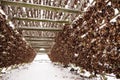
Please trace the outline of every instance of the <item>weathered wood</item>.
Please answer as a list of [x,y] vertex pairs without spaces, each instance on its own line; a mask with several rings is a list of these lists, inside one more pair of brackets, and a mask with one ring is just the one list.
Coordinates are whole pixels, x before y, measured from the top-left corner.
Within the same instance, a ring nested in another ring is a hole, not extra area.
[[20,30],[26,30],[39,31],[62,31],[62,29],[58,28],[46,28],[34,27],[20,27],[15,29]]
[[6,1],[1,1],[1,4],[4,5],[9,5],[13,6],[26,7],[30,8],[41,9],[48,10],[58,12],[62,12],[75,13],[81,13],[81,11],[77,10],[69,9],[61,8],[52,6],[42,5],[38,4],[34,4],[22,2],[18,2]]

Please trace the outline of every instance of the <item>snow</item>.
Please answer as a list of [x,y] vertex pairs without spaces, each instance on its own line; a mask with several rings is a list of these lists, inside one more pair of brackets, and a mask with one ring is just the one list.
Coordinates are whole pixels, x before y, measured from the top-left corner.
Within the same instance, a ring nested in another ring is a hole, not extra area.
[[[76,74],[75,75],[73,71],[73,73],[71,72],[70,71],[71,68],[70,67],[66,68],[64,68],[60,65],[56,65],[51,62],[46,54],[44,54],[40,53],[43,55],[37,55],[33,62],[29,64],[27,64],[23,66],[21,66],[17,68],[15,68],[11,70],[9,69],[6,73],[6,70],[4,69],[2,70],[3,74],[0,78],[0,80],[101,80],[99,76],[99,78],[89,79],[87,77],[87,79],[80,77],[80,75]],[[110,77],[109,75],[105,77],[107,77],[107,80],[120,80],[120,79],[116,79],[114,76],[114,74],[110,74]],[[90,76],[89,72],[85,71],[85,73],[81,73],[81,75],[87,76]],[[79,67],[76,67],[76,69],[79,69]],[[74,67],[74,65],[70,66],[73,67]]]
[[67,69],[62,67],[63,66],[58,65],[54,65],[49,59],[47,55],[43,54],[44,55],[37,55],[35,59],[32,63],[18,68],[19,69],[14,69],[9,71],[5,74],[2,76],[2,80],[80,80],[80,76],[70,73],[71,72]]
[[0,13],[4,15],[6,15],[2,9],[0,7]]
[[12,27],[12,29],[15,29],[14,24],[10,21],[7,23],[11,26],[9,27]]

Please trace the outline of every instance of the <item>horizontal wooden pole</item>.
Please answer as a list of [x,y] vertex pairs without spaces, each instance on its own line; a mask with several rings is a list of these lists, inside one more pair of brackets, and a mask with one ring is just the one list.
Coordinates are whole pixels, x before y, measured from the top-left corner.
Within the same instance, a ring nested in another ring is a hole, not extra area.
[[47,52],[51,50],[49,50],[35,50],[38,52]]
[[34,27],[20,27],[15,29],[22,30],[29,30],[32,31],[30,30],[35,31],[62,31],[62,29],[58,28],[46,28]]
[[45,41],[53,41],[54,42],[56,40],[52,40],[48,39],[49,40],[45,39],[47,40],[43,39],[25,39],[28,41],[39,41],[37,42],[42,41],[42,42]]
[[50,50],[51,49],[47,50],[34,50],[37,52],[49,52]]
[[69,9],[63,8],[52,6],[43,5],[39,4],[34,4],[22,2],[18,2],[6,1],[1,1],[1,4],[4,5],[8,5],[22,7],[32,8],[39,9],[48,10],[58,12],[62,12],[75,13],[81,13],[81,11],[77,10]]
[[40,48],[38,49],[42,48],[49,49],[52,47],[50,46],[33,46],[31,47],[35,49]]
[[[34,48],[34,50],[39,51],[43,51],[39,49],[37,49],[39,48]],[[45,49],[44,51],[48,51],[52,49],[47,49],[49,48]]]
[[45,43],[47,42],[39,43],[32,43],[31,41],[30,45],[54,45],[51,43]]
[[44,38],[25,38],[25,40],[30,41],[54,41],[54,39]]
[[24,37],[27,39],[55,39],[55,37],[47,37],[35,36],[26,35],[25,37],[23,34],[23,38]]
[[36,50],[37,54],[42,54],[45,53],[46,54],[50,51],[37,51]]
[[37,55],[49,54],[48,52],[39,52],[38,50]]
[[46,43],[52,44],[56,42],[51,41],[47,42],[49,41],[38,41],[40,42],[36,41],[28,41],[29,44],[48,44]]
[[37,47],[44,48],[49,48],[47,47],[51,48],[51,45],[30,45],[33,47]]
[[17,17],[13,17],[12,20],[17,20],[26,21],[30,21],[43,22],[50,22],[57,23],[61,23],[64,24],[62,23],[69,24],[71,23],[68,21],[58,20],[46,19],[33,18],[23,18]]
[[51,46],[53,45],[45,44],[31,44],[31,46]]

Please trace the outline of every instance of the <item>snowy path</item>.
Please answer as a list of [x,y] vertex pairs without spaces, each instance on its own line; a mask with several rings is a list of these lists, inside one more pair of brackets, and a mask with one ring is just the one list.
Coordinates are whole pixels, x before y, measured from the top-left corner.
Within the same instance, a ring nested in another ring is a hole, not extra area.
[[11,71],[10,70],[7,74],[3,75],[3,79],[1,80],[83,80],[79,77],[77,76],[79,75],[74,75],[71,73],[70,72],[68,69],[63,68],[60,66],[55,65],[51,63],[47,55],[38,55],[32,63],[23,67],[18,68],[20,69],[15,69]]
[[[0,77],[0,80],[101,80],[100,78],[94,79],[96,78],[92,79],[84,79],[82,78],[78,75],[73,74],[69,71],[70,70],[62,67],[63,66],[58,65],[54,65],[49,59],[47,55],[37,55],[34,61],[30,64],[25,65],[7,72],[7,73],[2,75],[2,77]],[[108,80],[120,80],[120,79],[116,79],[113,77],[108,77]]]

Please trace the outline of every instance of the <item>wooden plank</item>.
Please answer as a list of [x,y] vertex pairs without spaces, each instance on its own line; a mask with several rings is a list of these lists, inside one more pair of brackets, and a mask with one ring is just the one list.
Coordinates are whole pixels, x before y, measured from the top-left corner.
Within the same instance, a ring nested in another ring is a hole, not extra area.
[[6,1],[1,1],[1,4],[4,5],[8,5],[21,7],[25,7],[39,9],[48,10],[58,12],[62,12],[75,13],[81,13],[81,11],[77,10],[69,9],[56,7],[52,6],[42,5],[38,4],[34,4],[22,2],[18,2]]
[[25,18],[13,17],[12,20],[27,21],[31,21],[42,22],[48,22],[59,23],[63,23],[61,24],[65,23],[68,24],[72,23],[68,21],[58,20],[45,19],[33,18]]
[[62,29],[58,28],[46,28],[34,27],[19,27],[15,29],[22,30],[26,30],[39,31],[62,31]]

